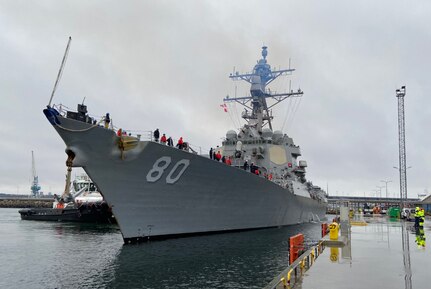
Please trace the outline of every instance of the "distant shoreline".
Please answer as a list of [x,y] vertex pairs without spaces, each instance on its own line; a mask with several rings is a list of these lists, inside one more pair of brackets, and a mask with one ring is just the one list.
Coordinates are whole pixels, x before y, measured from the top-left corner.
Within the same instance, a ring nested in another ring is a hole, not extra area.
[[40,199],[42,198],[37,199],[25,198],[0,198],[0,208],[51,208],[53,203],[53,199],[52,198]]

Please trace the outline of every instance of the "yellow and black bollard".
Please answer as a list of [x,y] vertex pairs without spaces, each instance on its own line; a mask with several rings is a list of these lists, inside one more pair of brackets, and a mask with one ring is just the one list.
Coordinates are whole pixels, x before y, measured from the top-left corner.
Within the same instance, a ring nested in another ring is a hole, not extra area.
[[334,222],[333,223],[329,225],[329,236],[330,240],[338,240],[339,231],[339,227],[338,223]]

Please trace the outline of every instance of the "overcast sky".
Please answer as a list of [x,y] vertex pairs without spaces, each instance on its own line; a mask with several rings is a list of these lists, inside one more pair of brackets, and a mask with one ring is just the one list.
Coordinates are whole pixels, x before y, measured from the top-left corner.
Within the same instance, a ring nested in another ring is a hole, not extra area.
[[[305,93],[301,100],[286,101],[274,110],[274,129],[283,129],[302,149],[302,158],[308,162],[308,179],[326,189],[327,183],[331,195],[371,195],[381,180],[392,180],[388,189],[391,196],[399,193],[398,158],[397,103],[394,91],[403,85],[408,86],[405,99],[407,156],[409,197],[415,197],[430,187],[431,166],[430,135],[431,103],[427,91],[431,91],[429,71],[431,64],[431,1],[421,1],[173,1],[0,1],[0,192],[29,194],[31,178],[31,150],[35,152],[37,174],[43,191],[57,193],[64,189],[65,167],[65,145],[41,112],[48,102],[69,35],[73,38],[65,70],[53,102],[73,108],[84,98],[90,114],[100,116],[109,111],[115,125],[132,131],[148,131],[157,128],[176,139],[181,136],[204,151],[219,144],[228,129],[237,129],[241,107],[229,106],[229,114],[220,109],[223,97],[230,95],[246,95],[249,88],[227,78],[233,67],[242,72],[250,71],[260,56],[262,44],[268,46],[268,62],[274,67],[288,67],[289,59],[296,70],[291,80],[293,89],[301,88]],[[283,91],[288,89],[289,79],[275,81],[272,90]]]

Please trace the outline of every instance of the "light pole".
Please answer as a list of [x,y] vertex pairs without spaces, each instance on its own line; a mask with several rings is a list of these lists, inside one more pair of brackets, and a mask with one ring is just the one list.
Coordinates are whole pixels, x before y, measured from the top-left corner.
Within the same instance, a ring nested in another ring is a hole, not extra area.
[[381,195],[381,191],[383,187],[384,189],[384,186],[376,186],[379,190],[379,195],[380,199],[382,196]]
[[376,189],[371,190],[375,193],[372,194],[375,194],[376,199],[378,196],[378,190]]
[[384,182],[386,187],[386,198],[388,198],[388,183],[393,181],[391,180],[381,180],[381,182]]
[[406,94],[406,86],[402,86],[401,88],[396,90],[396,97],[398,101],[398,125],[399,147],[399,164],[400,186],[400,205],[401,209],[404,208],[407,197],[407,190],[406,157],[406,152],[405,129],[405,117],[404,102],[404,98]]

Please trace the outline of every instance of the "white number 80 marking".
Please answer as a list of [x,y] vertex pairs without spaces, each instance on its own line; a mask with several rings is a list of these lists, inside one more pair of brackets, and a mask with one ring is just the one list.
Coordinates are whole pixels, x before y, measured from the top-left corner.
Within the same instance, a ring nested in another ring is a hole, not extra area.
[[[147,181],[152,183],[158,181],[162,176],[165,170],[167,169],[171,162],[171,157],[165,156],[158,159],[153,165],[152,169],[148,173],[146,177]],[[178,161],[170,171],[166,178],[166,184],[173,184],[177,182],[188,167],[191,161],[187,159],[183,159]],[[180,166],[182,166],[174,178],[173,176]]]

